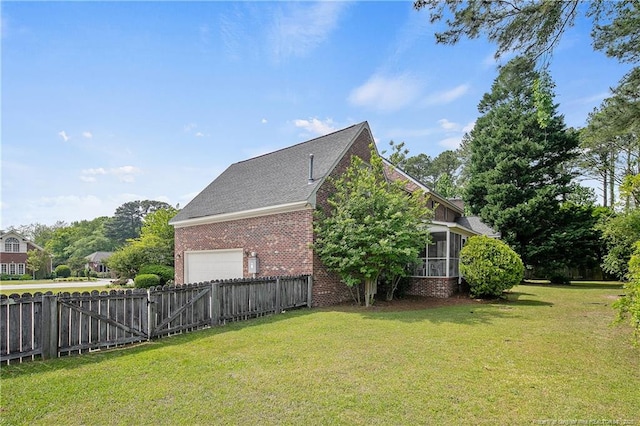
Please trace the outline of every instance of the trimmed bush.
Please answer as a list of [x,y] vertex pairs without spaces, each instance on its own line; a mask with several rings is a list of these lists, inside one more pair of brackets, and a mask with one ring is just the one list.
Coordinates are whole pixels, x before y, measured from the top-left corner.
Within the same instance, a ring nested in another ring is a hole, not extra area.
[[55,273],[57,277],[63,278],[67,278],[71,276],[71,269],[69,266],[65,265],[58,265],[55,269]]
[[504,291],[521,282],[524,276],[524,266],[518,254],[504,242],[485,236],[475,236],[470,238],[460,253],[460,269],[461,273],[470,286],[471,297],[486,298],[500,297]]
[[154,274],[160,277],[160,285],[164,285],[174,280],[174,268],[169,266],[163,265],[144,265],[139,269],[139,274]]
[[33,278],[34,277],[30,274],[23,274],[20,276],[20,280],[32,280]]
[[566,285],[570,285],[570,279],[564,275],[562,274],[552,274],[549,279],[551,284]]
[[156,286],[160,285],[160,277],[155,274],[138,274],[134,279],[134,286],[137,288],[147,288]]

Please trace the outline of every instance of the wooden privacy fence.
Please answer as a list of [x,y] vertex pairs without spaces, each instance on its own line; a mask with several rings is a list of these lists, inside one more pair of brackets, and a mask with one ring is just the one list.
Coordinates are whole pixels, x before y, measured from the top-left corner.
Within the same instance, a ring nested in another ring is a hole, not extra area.
[[311,307],[312,276],[303,276],[229,280],[174,286],[104,292],[64,293],[31,294],[0,296],[0,362],[21,361],[40,356],[45,359],[146,341],[151,339],[275,313],[288,309],[305,306]]

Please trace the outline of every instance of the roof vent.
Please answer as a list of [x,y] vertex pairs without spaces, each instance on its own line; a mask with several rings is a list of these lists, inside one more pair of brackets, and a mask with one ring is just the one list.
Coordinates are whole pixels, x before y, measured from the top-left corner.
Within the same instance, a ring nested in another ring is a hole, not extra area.
[[309,168],[308,183],[310,184],[314,183],[313,172],[313,164],[314,156],[315,155],[311,154],[309,156]]

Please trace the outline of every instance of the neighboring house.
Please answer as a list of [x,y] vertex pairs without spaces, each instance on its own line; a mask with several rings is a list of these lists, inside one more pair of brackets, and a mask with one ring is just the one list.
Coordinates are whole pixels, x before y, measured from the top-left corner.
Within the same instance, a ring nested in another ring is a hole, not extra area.
[[[327,270],[312,249],[314,212],[317,206],[325,205],[331,189],[326,178],[340,176],[350,164],[352,156],[358,156],[368,163],[370,159],[369,145],[375,143],[367,121],[321,137],[267,154],[231,165],[188,204],[169,222],[175,229],[175,279],[177,284],[229,278],[308,274],[313,275],[313,303],[317,306],[334,304],[352,299],[349,290],[336,274]],[[463,212],[461,208],[432,192],[414,179],[399,170],[391,168],[387,162],[388,178],[403,179],[409,192],[419,188],[430,193],[429,207],[435,207],[435,217],[431,226],[433,245],[424,248],[422,266],[416,269],[409,293],[447,298],[456,291],[459,278],[458,267],[458,253],[466,237],[481,233],[468,222],[457,223]]]
[[87,261],[86,268],[97,273],[101,275],[106,275],[110,274],[110,269],[106,266],[105,261],[114,253],[112,252],[98,251],[84,257]]
[[[16,231],[11,230],[9,231],[0,231],[0,274],[17,275],[30,274],[34,273],[28,269],[27,264],[28,252],[34,249],[45,253],[45,249],[30,241]],[[53,268],[50,260],[43,271],[39,273],[50,274]]]

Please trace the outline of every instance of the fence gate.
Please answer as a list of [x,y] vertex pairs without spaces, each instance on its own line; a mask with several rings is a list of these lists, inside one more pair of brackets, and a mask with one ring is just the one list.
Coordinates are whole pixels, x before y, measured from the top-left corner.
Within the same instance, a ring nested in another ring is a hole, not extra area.
[[[145,290],[125,291],[112,291],[106,296],[97,297],[98,291],[91,295],[87,293],[70,295],[66,293],[57,297],[57,319],[52,315],[51,320],[57,322],[58,335],[57,350],[60,355],[74,354],[93,349],[104,348],[148,340],[149,332],[149,326],[147,294]],[[49,306],[50,311],[56,310],[55,306]],[[42,302],[46,304],[46,296]]]
[[208,283],[162,288],[157,288],[149,292],[150,312],[151,338],[164,336],[196,329],[212,325],[211,299],[212,291],[212,284]]

